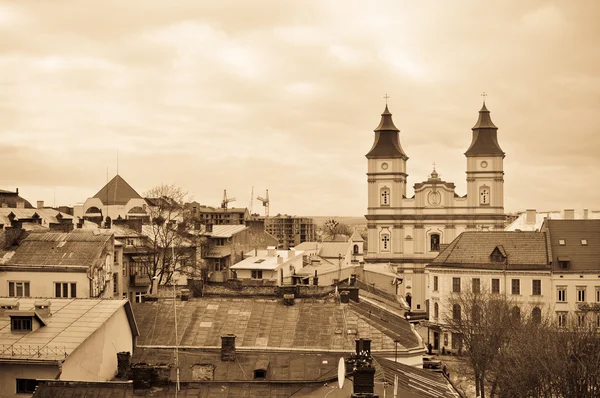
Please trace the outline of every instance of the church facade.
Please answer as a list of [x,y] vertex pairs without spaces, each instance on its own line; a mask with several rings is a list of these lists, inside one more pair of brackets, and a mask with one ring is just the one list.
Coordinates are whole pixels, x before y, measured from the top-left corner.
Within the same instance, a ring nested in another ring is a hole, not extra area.
[[413,311],[426,311],[427,278],[425,272],[425,265],[438,255],[440,250],[465,231],[488,230],[503,231],[505,218],[504,209],[504,176],[503,163],[505,154],[500,147],[497,137],[497,128],[493,123],[484,102],[475,125],[472,129],[472,142],[465,153],[466,161],[467,195],[458,195],[452,182],[443,181],[434,168],[427,180],[413,184],[414,196],[407,197],[408,173],[408,157],[401,145],[399,134],[387,105],[375,130],[374,143],[367,155],[368,208],[366,216],[368,231],[368,249],[365,258],[366,263],[388,264],[394,267],[399,275],[396,285],[396,294],[406,297]]

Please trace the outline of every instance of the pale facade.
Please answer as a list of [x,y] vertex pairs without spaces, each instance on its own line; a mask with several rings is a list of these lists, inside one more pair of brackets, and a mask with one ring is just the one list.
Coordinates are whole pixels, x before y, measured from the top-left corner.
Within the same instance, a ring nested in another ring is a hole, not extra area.
[[374,145],[366,156],[368,160],[368,206],[366,218],[368,222],[368,251],[365,257],[366,263],[387,263],[397,267],[397,273],[402,273],[406,282],[399,286],[399,294],[411,297],[413,310],[418,307],[425,308],[426,292],[425,264],[439,254],[441,247],[448,244],[464,231],[489,230],[502,230],[504,226],[504,179],[503,160],[505,156],[498,143],[496,126],[492,123],[489,111],[484,104],[479,113],[479,118],[472,130],[472,143],[466,152],[467,196],[456,195],[454,184],[441,179],[435,169],[426,181],[414,185],[414,197],[407,197],[408,158],[399,141],[399,132],[392,120],[392,116],[386,105],[380,124],[375,130]]
[[242,261],[230,267],[235,273],[237,279],[267,280],[275,282],[279,285],[291,283],[293,274],[294,275],[303,268],[303,251],[291,249],[289,250],[278,250],[274,247],[270,247],[266,250],[257,250],[250,252],[250,256],[246,258]]

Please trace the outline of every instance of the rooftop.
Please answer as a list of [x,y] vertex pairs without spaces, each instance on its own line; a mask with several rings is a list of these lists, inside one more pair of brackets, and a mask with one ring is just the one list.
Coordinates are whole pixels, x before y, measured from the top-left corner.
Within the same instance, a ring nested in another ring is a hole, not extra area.
[[118,173],[114,178],[103,187],[94,197],[101,200],[104,205],[125,205],[132,199],[143,199]]
[[[0,358],[9,359],[63,360],[100,327],[116,312],[124,306],[133,332],[137,336],[137,329],[131,308],[128,300],[100,299],[50,299],[51,316],[43,318],[48,325],[30,332],[24,333],[11,333],[10,317],[4,315],[0,316]],[[19,311],[33,311],[35,308],[34,304],[37,299],[29,298],[20,298],[18,301],[20,305]]]
[[11,221],[9,217],[11,213],[15,216],[15,220],[30,220],[36,218],[41,219],[41,226],[48,227],[50,223],[60,223],[56,216],[59,214],[65,219],[73,219],[75,224],[77,218],[50,208],[37,209],[33,208],[0,208],[0,224],[7,226],[11,226]]
[[[251,256],[231,266],[230,269],[235,270],[249,269],[254,270],[274,270],[291,260],[303,254],[304,252],[300,250],[274,250],[274,255],[270,256],[269,254],[269,250],[256,250],[249,253]],[[283,264],[278,263],[278,257],[283,258]]]
[[507,231],[539,231],[545,219],[559,220],[566,219],[565,214],[566,213],[572,212],[572,219],[600,219],[600,211],[592,211],[585,209],[582,212],[573,210],[567,210],[563,211],[559,210],[537,211],[533,209],[521,212],[517,218],[509,225],[504,229]]
[[[464,232],[453,241],[431,262],[429,266],[449,266],[471,268],[511,269],[515,270],[524,269],[549,269],[550,260],[548,253],[545,234],[540,232],[489,232]],[[506,261],[499,262],[492,260],[491,255],[497,247],[501,253],[506,255]]]
[[215,238],[229,238],[238,233],[248,228],[244,225],[232,224],[228,224],[224,225],[212,225],[212,232],[206,232],[206,226],[202,225],[200,230],[195,232],[205,236],[209,236]]
[[564,259],[569,261],[569,265],[568,270],[574,271],[579,270],[600,270],[600,219],[596,220],[546,220],[542,230],[547,232],[551,247],[552,260],[556,268],[559,268],[559,262]]
[[56,267],[77,266],[88,267],[99,261],[104,262],[104,258],[99,258],[112,236],[108,234],[95,233],[90,231],[75,230],[69,233],[51,232],[34,232],[25,238],[14,251],[12,257],[5,262],[5,266],[43,266]]
[[[388,336],[346,305],[337,304],[333,299],[296,299],[294,306],[286,306],[276,299],[240,298],[196,298],[186,302],[176,302],[177,307],[179,347],[221,347],[220,335],[235,334],[237,348],[259,348],[319,351],[329,350],[338,351],[355,350],[354,338],[371,338],[373,350],[394,350],[393,338]],[[175,346],[174,321],[174,306],[172,300],[161,300],[153,303],[134,304],[133,308],[140,331],[138,346]]]

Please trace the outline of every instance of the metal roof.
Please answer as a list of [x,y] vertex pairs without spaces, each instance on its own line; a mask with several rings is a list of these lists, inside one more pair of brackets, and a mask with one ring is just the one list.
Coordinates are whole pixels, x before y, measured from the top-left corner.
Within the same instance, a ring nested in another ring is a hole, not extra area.
[[392,118],[392,114],[389,112],[387,104],[384,111],[381,115],[381,122],[375,130],[375,135],[374,144],[366,156],[368,158],[376,158],[380,157],[385,158],[396,158],[398,157],[407,160],[408,158],[401,146],[399,139],[399,131],[394,124]]
[[104,205],[125,205],[132,199],[143,199],[118,173],[114,178],[103,187],[94,197],[101,200]]
[[476,125],[472,128],[473,134],[471,145],[465,153],[466,156],[500,156],[504,157],[505,154],[500,147],[497,138],[497,128],[491,120],[490,112],[486,107],[484,102],[482,109],[479,112],[479,117]]
[[[51,316],[45,317],[47,325],[33,331],[25,333],[11,333],[10,317],[6,316],[0,316],[0,358],[8,359],[63,360],[76,349],[123,306],[129,319],[130,326],[134,335],[138,334],[137,328],[130,305],[128,300],[100,299],[49,299],[50,303]],[[18,299],[20,305],[19,310],[25,312],[34,310],[36,298],[22,298]]]
[[248,228],[244,225],[230,225],[227,224],[223,225],[212,225],[212,232],[206,232],[206,225],[201,230],[201,234],[205,236],[209,236],[215,238],[229,238],[238,233]]

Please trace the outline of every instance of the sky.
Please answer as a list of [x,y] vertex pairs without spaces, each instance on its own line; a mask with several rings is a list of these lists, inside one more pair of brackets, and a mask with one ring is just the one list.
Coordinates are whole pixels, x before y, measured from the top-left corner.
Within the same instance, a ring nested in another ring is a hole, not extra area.
[[484,93],[505,154],[505,211],[579,209],[600,210],[600,2],[593,0],[563,1],[340,1],[314,0],[292,1],[104,0],[0,1],[0,189],[18,190],[29,201],[45,200],[46,205],[74,205],[97,193],[117,172],[141,194],[159,184],[176,184],[199,203],[219,206],[225,188],[235,207],[249,207],[254,188],[253,212],[264,212],[256,197],[269,190],[271,214],[359,216],[367,213],[367,153],[371,148],[386,96],[408,160],[409,197],[414,183],[425,181],[434,164],[442,179],[456,183],[458,195],[466,194],[466,152]]

